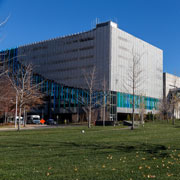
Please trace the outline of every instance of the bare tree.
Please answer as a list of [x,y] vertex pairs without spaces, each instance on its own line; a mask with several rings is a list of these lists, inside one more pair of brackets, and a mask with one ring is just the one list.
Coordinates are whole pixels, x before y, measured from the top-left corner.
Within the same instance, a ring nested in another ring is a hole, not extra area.
[[[0,78],[8,72],[8,70],[5,71],[1,70],[1,67],[0,70]],[[1,66],[1,62],[0,64]]]
[[92,119],[91,121],[92,113],[92,109],[94,105],[94,90],[96,89],[94,89],[96,77],[95,78],[96,69],[95,65],[92,69],[92,71],[88,72],[85,74],[84,75],[85,80],[87,85],[88,95],[89,99],[87,104],[88,116],[88,128],[91,128],[91,123]]
[[10,14],[9,16],[5,18],[1,23],[0,21],[0,27],[6,24],[8,21],[10,17]]
[[[0,59],[0,79],[2,76],[6,75],[6,74],[8,71],[9,70],[4,68],[5,62],[6,61],[8,60],[1,60],[1,57]],[[1,56],[6,54],[4,53],[0,53]],[[4,78],[5,77],[3,77],[3,78]]]
[[103,85],[103,106],[102,104],[103,110],[103,126],[105,126],[106,116],[106,105],[107,91],[107,87],[106,83],[107,85],[106,80],[104,76]]
[[[19,117],[18,126],[18,130],[20,130],[20,119],[22,114],[22,110],[24,109],[29,110],[35,106],[37,105],[41,105],[43,102],[42,98],[44,94],[40,93],[39,88],[40,84],[36,84],[33,82],[33,78],[32,65],[28,64],[30,65],[24,66],[21,65],[20,69],[15,73],[11,73],[11,74],[9,77],[10,81],[16,92],[17,101],[19,109]],[[15,119],[16,117],[18,115],[15,115]]]
[[4,76],[1,76],[0,81],[0,115],[4,115],[5,119],[5,123],[7,122],[7,118],[8,114],[12,113],[14,109],[15,101],[15,91],[10,82],[7,76],[6,75],[2,75]]
[[176,117],[175,114],[177,110],[178,112],[178,107],[180,100],[180,96],[177,90],[177,88],[176,88],[170,91],[170,106],[171,114],[172,124],[175,125],[175,121]]
[[101,84],[102,84],[102,91],[100,100],[101,99],[99,102],[97,102],[99,105],[101,109],[101,117],[103,122],[103,126],[105,126],[106,118],[108,111],[107,113],[108,109],[107,108],[109,104],[110,104],[108,99],[109,95],[107,87],[107,82],[105,78],[104,76],[104,78]]
[[159,108],[158,106],[159,112],[159,114],[162,119],[167,121],[168,123],[169,121],[170,107],[171,107],[170,104],[169,100],[165,97],[159,102]]
[[81,104],[81,107],[84,111],[85,112],[88,123],[88,128],[91,128],[92,120],[92,115],[95,114],[93,115],[98,114],[95,112],[95,108],[97,111],[97,106],[99,106],[99,102],[98,100],[101,94],[99,90],[98,90],[96,86],[97,86],[96,73],[96,68],[95,66],[89,71],[83,72],[84,78],[84,80],[86,85],[85,89],[83,86],[82,90],[84,95],[85,93],[85,96],[81,96],[79,93],[77,97],[75,97],[77,101]]
[[[81,104],[81,107],[85,113],[86,114],[86,118],[88,122],[88,126],[90,129],[93,120],[100,118],[98,117],[102,117],[101,118],[105,127],[105,123],[107,115],[108,97],[107,83],[105,79],[97,81],[96,76],[96,68],[95,66],[90,70],[92,71],[86,72],[84,71],[83,73],[86,86],[86,88],[82,88],[83,94],[85,94],[86,95],[77,94],[79,95],[74,98]],[[99,111],[101,111],[101,116],[100,116],[99,115]]]
[[131,129],[133,130],[134,129],[135,111],[135,107],[137,103],[136,101],[135,103],[135,95],[137,95],[139,90],[140,90],[140,86],[142,85],[143,81],[142,76],[141,61],[143,54],[140,54],[133,49],[135,48],[132,48],[132,52],[129,53],[131,54],[130,65],[128,71],[128,75],[127,79],[124,83],[125,87],[128,93],[129,90],[132,95],[132,125]]

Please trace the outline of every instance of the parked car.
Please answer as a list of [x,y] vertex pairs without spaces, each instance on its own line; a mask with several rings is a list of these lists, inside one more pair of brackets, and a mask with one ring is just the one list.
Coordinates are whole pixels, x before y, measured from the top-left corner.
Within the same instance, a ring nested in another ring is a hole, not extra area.
[[56,125],[57,124],[55,120],[54,122],[54,119],[48,119],[46,122],[47,125]]
[[30,124],[40,124],[40,116],[38,115],[28,115],[27,118],[27,123]]

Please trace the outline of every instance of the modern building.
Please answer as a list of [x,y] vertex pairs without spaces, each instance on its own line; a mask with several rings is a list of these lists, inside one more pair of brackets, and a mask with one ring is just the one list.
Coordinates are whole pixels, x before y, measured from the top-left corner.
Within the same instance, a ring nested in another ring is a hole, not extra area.
[[[180,98],[180,77],[177,76],[172,74],[167,73],[163,73],[163,97],[169,99],[167,100],[171,101],[171,97],[172,95],[176,95],[177,98]],[[180,119],[180,103],[178,103],[180,102],[176,103],[176,106],[174,112],[174,116],[178,119]]]
[[180,77],[174,75],[169,73],[163,73],[163,96],[166,97],[168,96],[170,90],[174,89],[175,88],[180,88]]
[[[111,108],[110,117],[111,120],[116,120],[121,118],[121,115],[125,115],[132,112],[132,83],[130,74],[132,73],[133,61],[135,58],[139,59],[138,64],[137,63],[139,73],[138,80],[138,85],[135,90],[136,96],[136,113],[139,113],[139,105],[142,98],[145,105],[146,112],[151,112],[157,109],[157,105],[159,101],[163,96],[163,51],[156,47],[118,28],[117,24],[109,20],[108,22],[97,24],[95,28],[88,31],[35,43],[18,47],[18,48],[9,51],[9,58],[14,56],[12,65],[15,69],[15,62],[17,61],[23,64],[32,63],[34,66],[34,71],[37,75],[37,82],[45,79],[50,83],[43,84],[52,90],[51,96],[55,96],[54,101],[54,106],[53,110],[55,114],[74,114],[78,112],[77,103],[75,99],[73,99],[73,93],[77,94],[88,86],[84,78],[84,74],[90,72],[95,68],[95,73],[96,87],[97,91],[102,91],[102,82],[104,78],[107,85],[107,89],[110,93],[111,98],[110,103]],[[62,107],[63,96],[69,103],[68,107],[72,110],[67,110],[67,104]],[[68,88],[65,90],[61,88],[61,87]],[[5,57],[1,56],[1,60]],[[55,104],[59,101],[59,105]]]

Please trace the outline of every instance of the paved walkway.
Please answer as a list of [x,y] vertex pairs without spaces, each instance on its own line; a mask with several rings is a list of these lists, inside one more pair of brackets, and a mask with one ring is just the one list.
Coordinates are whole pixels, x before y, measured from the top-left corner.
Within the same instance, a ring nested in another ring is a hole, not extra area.
[[[39,129],[50,128],[54,128],[61,127],[59,125],[57,126],[53,125],[55,126],[45,125],[26,125],[26,127],[21,126],[20,130],[28,130]],[[18,131],[16,130],[18,129],[13,126],[6,127],[8,126],[4,127],[2,127],[1,126],[0,131]]]
[[[71,124],[67,125],[28,125],[30,124],[26,125],[26,127],[21,126],[20,130],[30,130],[41,129],[56,128],[60,128],[71,127],[80,126],[78,127],[82,126],[86,126],[84,125],[75,125]],[[7,127],[0,127],[0,132],[3,131],[18,131],[16,130],[18,129],[13,126],[7,126],[9,127],[5,126]],[[126,130],[132,128],[130,127],[127,126],[127,127],[115,129],[110,129],[113,130]],[[104,129],[100,130],[98,130],[98,132],[101,131],[107,131],[107,129],[102,130]]]

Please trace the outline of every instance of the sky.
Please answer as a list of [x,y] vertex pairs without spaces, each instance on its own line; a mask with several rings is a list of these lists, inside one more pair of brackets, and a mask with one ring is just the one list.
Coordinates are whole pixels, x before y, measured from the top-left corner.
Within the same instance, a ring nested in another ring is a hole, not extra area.
[[80,32],[88,30],[95,26],[96,18],[100,22],[111,20],[117,23],[119,28],[153,45],[163,50],[164,72],[175,74],[180,76],[180,0],[0,0],[0,23],[9,16],[9,18],[6,24],[0,27],[0,50],[12,48],[27,44],[61,36]]

